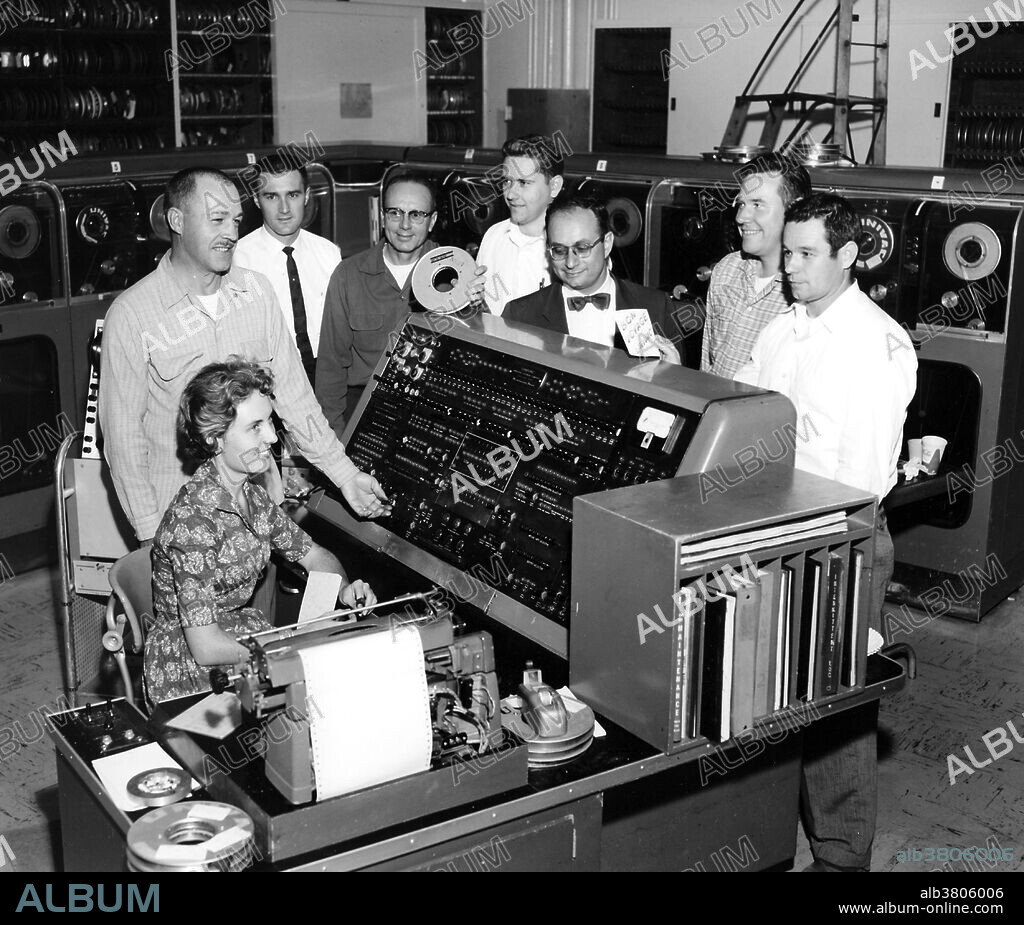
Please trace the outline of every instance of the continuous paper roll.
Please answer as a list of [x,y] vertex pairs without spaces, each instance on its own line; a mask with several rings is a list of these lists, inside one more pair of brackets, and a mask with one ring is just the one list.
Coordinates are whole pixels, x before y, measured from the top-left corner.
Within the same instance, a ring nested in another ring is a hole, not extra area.
[[431,762],[432,731],[420,633],[410,626],[393,630],[339,639],[327,644],[299,650],[306,680],[316,798],[320,801],[426,770]]

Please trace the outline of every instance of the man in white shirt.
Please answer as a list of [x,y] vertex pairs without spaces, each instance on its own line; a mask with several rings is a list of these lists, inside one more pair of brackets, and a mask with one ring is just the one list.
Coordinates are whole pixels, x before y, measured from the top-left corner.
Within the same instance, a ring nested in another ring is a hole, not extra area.
[[510,211],[510,218],[494,225],[485,232],[477,256],[477,264],[487,270],[484,292],[487,307],[492,314],[501,315],[508,302],[537,291],[552,282],[545,246],[545,218],[548,207],[563,188],[563,162],[542,136],[531,135],[507,141],[503,146],[503,194]]
[[284,313],[286,326],[294,338],[311,384],[315,381],[315,366],[327,286],[333,272],[341,261],[340,249],[333,242],[305,230],[302,226],[312,196],[305,167],[297,167],[279,155],[272,155],[258,163],[258,202],[264,221],[260,228],[242,238],[237,244],[234,257],[235,265],[262,273],[269,279]]
[[[788,208],[783,236],[783,264],[796,304],[767,325],[753,347],[750,363],[737,372],[735,379],[786,394],[793,403],[803,438],[795,447],[795,467],[874,493],[880,502],[897,482],[897,465],[907,408],[916,390],[917,357],[906,331],[864,294],[851,276],[858,253],[856,238],[860,228],[856,213],[842,197],[815,193]],[[837,714],[808,728],[804,744],[802,812],[817,871],[865,870],[869,868],[877,807],[877,704]],[[878,630],[885,589],[893,569],[893,549],[883,511],[879,509],[872,586],[872,626]]]

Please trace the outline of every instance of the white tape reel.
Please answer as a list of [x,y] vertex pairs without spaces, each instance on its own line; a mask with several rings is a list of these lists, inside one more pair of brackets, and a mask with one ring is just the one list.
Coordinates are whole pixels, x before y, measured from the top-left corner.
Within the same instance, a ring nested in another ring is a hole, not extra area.
[[459,248],[438,248],[422,256],[412,270],[412,292],[419,303],[427,310],[441,314],[450,314],[465,308],[469,301],[468,291],[475,277],[476,265],[471,255]]

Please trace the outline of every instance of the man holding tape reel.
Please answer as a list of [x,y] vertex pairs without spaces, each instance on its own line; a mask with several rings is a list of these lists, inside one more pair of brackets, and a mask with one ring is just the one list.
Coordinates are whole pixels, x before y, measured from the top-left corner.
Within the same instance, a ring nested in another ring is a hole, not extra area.
[[316,395],[330,424],[340,438],[393,331],[401,319],[410,312],[411,274],[419,258],[437,246],[430,236],[437,219],[435,191],[429,178],[415,173],[394,174],[385,185],[382,196],[383,240],[372,247],[344,261],[336,268],[327,287],[318,354]]

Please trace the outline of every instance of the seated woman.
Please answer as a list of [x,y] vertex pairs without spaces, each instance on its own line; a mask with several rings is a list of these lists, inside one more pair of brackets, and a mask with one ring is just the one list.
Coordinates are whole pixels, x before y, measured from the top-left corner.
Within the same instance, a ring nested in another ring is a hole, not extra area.
[[179,407],[178,428],[188,453],[202,462],[171,503],[154,538],[152,553],[154,623],[145,640],[145,678],[147,699],[154,703],[207,690],[211,668],[234,666],[248,659],[248,651],[237,638],[272,628],[250,601],[273,550],[307,569],[337,573],[344,577],[339,599],[347,608],[377,602],[365,581],[348,582],[336,556],[313,542],[270,498],[265,489],[254,481],[274,464],[269,447],[278,440],[272,420],[272,374],[256,364],[234,358],[204,367],[185,388]]

